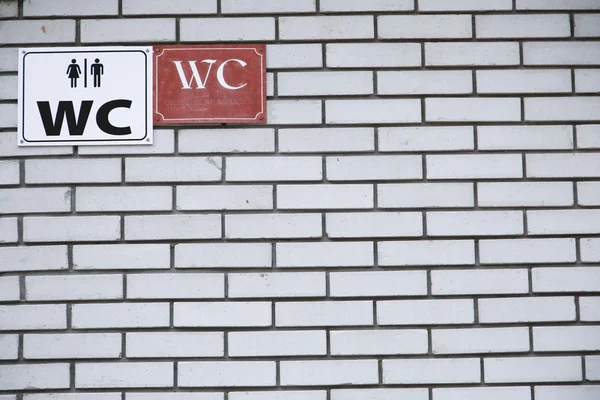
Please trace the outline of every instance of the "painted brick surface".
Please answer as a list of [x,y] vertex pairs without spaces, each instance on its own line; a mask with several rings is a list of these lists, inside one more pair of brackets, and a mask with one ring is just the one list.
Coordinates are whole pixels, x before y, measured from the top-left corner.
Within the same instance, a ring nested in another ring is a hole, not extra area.
[[[0,400],[591,400],[600,397],[600,6],[596,0],[96,0],[0,0],[0,237]],[[259,43],[266,45],[267,123],[263,125],[184,125],[155,127],[152,146],[19,147],[16,136],[19,47],[160,45],[164,44]]]

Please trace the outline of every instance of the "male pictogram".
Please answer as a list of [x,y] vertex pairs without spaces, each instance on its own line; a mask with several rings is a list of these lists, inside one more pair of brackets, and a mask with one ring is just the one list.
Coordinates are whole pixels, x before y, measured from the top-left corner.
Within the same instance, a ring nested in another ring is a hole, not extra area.
[[101,76],[103,73],[103,64],[101,64],[99,58],[95,58],[95,63],[91,65],[91,74],[93,75],[94,79],[94,87],[100,87],[101,85]]
[[72,59],[70,64],[67,69],[66,73],[70,79],[71,87],[72,88],[76,88],[77,86],[77,80],[80,76],[81,70],[79,66],[76,62],[76,59]]

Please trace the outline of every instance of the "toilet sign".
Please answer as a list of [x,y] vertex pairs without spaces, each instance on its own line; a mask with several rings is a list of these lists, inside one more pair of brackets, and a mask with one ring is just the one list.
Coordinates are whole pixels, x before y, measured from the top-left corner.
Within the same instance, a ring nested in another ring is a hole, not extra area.
[[225,45],[210,45],[154,46],[154,57],[155,78],[154,85],[154,124],[246,123],[266,123],[266,45],[247,44]]
[[72,47],[68,48],[28,48],[19,50],[18,145],[22,146],[152,144],[152,47]]

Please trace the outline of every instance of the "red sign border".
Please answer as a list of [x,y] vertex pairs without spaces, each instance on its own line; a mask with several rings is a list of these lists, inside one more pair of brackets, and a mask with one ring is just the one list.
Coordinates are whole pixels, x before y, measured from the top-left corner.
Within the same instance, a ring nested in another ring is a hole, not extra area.
[[[223,124],[266,124],[267,120],[266,105],[266,44],[189,44],[187,45],[175,45],[153,46],[153,70],[154,74],[153,89],[153,103],[154,125]],[[165,119],[163,114],[158,111],[158,91],[157,93],[159,74],[158,59],[165,51],[172,50],[190,51],[197,50],[201,48],[219,50],[254,50],[257,55],[259,55],[261,64],[261,111],[256,114],[254,118],[240,118],[238,117],[226,118],[201,117]]]

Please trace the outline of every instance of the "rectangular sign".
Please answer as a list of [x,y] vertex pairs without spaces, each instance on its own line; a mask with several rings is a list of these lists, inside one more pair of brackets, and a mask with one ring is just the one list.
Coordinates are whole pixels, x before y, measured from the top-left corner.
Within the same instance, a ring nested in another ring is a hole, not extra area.
[[69,48],[31,48],[19,49],[18,142],[19,146],[152,144],[152,109],[151,96],[152,72],[151,47],[73,47]]
[[154,46],[154,57],[155,78],[154,85],[154,124],[240,123],[266,123],[266,57],[265,45],[245,45],[206,45]]

